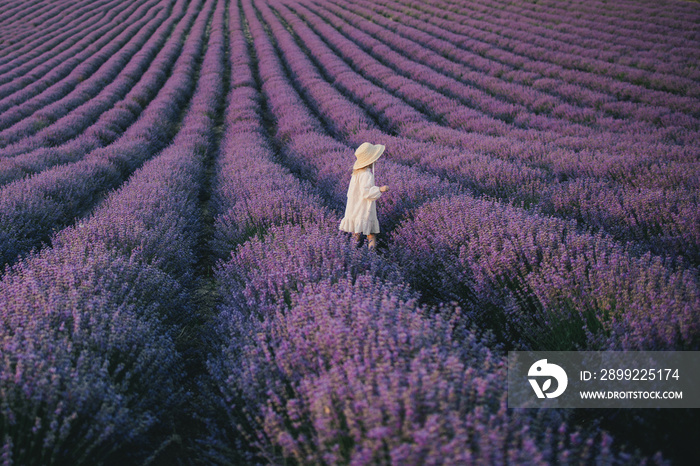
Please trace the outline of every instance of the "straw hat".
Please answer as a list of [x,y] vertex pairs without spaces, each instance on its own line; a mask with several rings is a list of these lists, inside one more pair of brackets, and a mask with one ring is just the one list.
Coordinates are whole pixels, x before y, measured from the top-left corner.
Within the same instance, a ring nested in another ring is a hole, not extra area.
[[374,145],[368,142],[364,142],[356,149],[355,154],[357,159],[353,167],[354,170],[367,166],[373,163],[381,156],[385,149],[385,146],[380,144]]

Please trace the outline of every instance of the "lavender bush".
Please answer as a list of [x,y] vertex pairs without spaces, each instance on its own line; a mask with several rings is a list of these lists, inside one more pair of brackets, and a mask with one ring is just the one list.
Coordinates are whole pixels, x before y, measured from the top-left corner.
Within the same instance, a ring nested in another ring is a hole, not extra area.
[[[242,249],[220,270],[225,300],[217,321],[216,333],[223,342],[221,353],[210,359],[209,369],[219,386],[230,414],[233,431],[242,431],[259,456],[274,464],[288,460],[326,464],[349,463],[363,464],[416,463],[428,464],[512,461],[546,463],[571,457],[586,461],[633,461],[629,455],[615,456],[607,434],[594,435],[571,432],[560,413],[519,414],[505,409],[505,362],[471,333],[453,332],[454,323],[426,310],[417,308],[415,293],[404,285],[393,285],[376,273],[324,267],[337,278],[312,273],[299,276],[300,270],[308,270],[307,263],[268,261],[273,282],[256,279],[258,267],[245,259],[253,252],[261,263],[268,257],[285,257],[269,251],[286,242],[285,252],[299,256],[295,230],[284,229],[269,235],[266,248]],[[329,244],[327,240],[318,241],[313,233],[307,241],[318,251]],[[229,274],[248,269],[248,280],[237,280]],[[281,288],[289,291],[288,299],[281,299]],[[323,255],[338,248],[333,242]]]
[[105,460],[120,461],[144,460],[156,445],[168,441],[162,431],[173,411],[186,397],[182,389],[183,362],[175,348],[176,326],[171,323],[171,309],[178,306],[181,291],[178,284],[158,270],[112,254],[99,245],[89,246],[79,243],[43,253],[13,269],[0,284],[2,352],[0,370],[3,461],[9,464],[94,464]]
[[637,259],[604,236],[578,233],[574,223],[521,213],[514,208],[465,197],[447,198],[425,205],[392,234],[392,252],[405,267],[407,277],[441,299],[454,299],[473,312],[473,320],[501,329],[514,343],[521,335],[525,341],[515,344],[530,348],[548,348],[552,350],[667,350],[678,349],[693,350],[698,347],[698,316],[695,310],[700,306],[697,274],[690,270],[675,270],[649,254]]

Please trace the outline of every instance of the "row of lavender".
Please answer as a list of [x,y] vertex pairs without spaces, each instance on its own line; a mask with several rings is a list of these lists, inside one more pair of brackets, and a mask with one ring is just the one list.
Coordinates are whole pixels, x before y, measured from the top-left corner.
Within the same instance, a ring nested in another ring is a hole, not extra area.
[[[54,6],[62,11],[57,15],[53,13],[53,21],[49,21],[50,14],[45,18],[38,16],[34,17],[30,14],[26,16],[27,23],[33,25],[26,33],[12,32],[9,25],[3,29],[2,39],[5,43],[0,56],[0,65],[3,72],[7,72],[6,64],[11,61],[16,60],[15,64],[20,65],[41,55],[48,51],[56,49],[56,53],[60,53],[69,48],[82,39],[85,34],[89,34],[98,23],[93,23],[94,16],[103,16],[106,8],[110,5],[109,0],[94,3],[95,10],[91,10],[85,2],[54,2]],[[84,22],[86,26],[85,31],[81,32],[76,26]],[[42,42],[41,37],[46,37]]]
[[[511,28],[512,37],[531,42],[535,45],[549,48],[559,53],[570,55],[578,55],[583,58],[576,63],[568,62],[575,67],[596,72],[602,70],[611,77],[671,91],[698,95],[695,90],[687,87],[700,79],[700,73],[692,67],[692,59],[698,57],[697,51],[692,49],[700,44],[700,37],[692,31],[693,18],[699,18],[697,12],[691,13],[681,22],[667,28],[669,35],[685,34],[684,46],[691,50],[677,51],[669,42],[675,43],[678,47],[678,38],[661,39],[661,44],[654,46],[662,53],[649,55],[650,69],[641,68],[635,64],[619,63],[625,60],[625,54],[612,52],[605,50],[602,41],[576,42],[576,34],[564,37],[552,32],[547,28],[521,23],[515,26],[513,22],[516,18],[520,21],[528,14],[522,10],[511,13],[505,6],[504,2],[497,1],[475,2],[466,8],[461,9],[460,14],[472,16],[476,11],[490,17],[489,21],[493,26],[493,31],[500,32],[500,27]],[[539,12],[544,20],[550,22],[558,15],[562,15],[563,10],[560,6],[549,11]],[[656,65],[662,65],[670,59],[674,59],[680,66],[672,67],[666,71],[655,70]],[[444,5],[453,10],[458,6],[454,2],[447,0]],[[676,6],[684,5],[677,1]]]
[[[639,136],[632,147],[629,143],[622,145],[613,145],[608,136],[598,133],[594,139],[585,141],[596,143],[582,153],[577,146],[575,151],[563,150],[555,145],[538,143],[533,141],[521,141],[499,138],[495,139],[479,134],[479,138],[470,138],[461,133],[443,131],[441,135],[423,134],[423,138],[430,136],[434,139],[443,140],[453,145],[462,145],[505,158],[513,158],[512,152],[523,154],[519,157],[527,163],[546,167],[551,166],[557,176],[580,176],[584,174],[602,176],[610,175],[611,164],[618,157],[614,157],[600,168],[600,156],[596,156],[594,150],[605,148],[607,153],[614,149],[614,153],[626,152],[635,157],[628,157],[624,165],[642,173],[626,173],[626,177],[638,182],[637,178],[649,170],[649,165],[659,160],[659,150],[670,160],[685,161],[693,157],[687,150],[682,150],[676,146],[673,150],[669,147],[655,146],[653,157],[650,153],[648,144],[638,143]],[[322,28],[323,33],[318,34],[325,40],[331,38],[336,42],[334,29],[324,25],[315,14],[306,9],[299,8],[305,18],[316,28]],[[333,63],[319,58],[322,69],[333,70],[328,72],[330,81],[338,81],[338,68],[344,65],[337,58]],[[313,51],[312,56],[319,56],[317,52],[325,52],[324,45],[317,45],[320,40],[307,33],[301,36],[306,41],[316,42],[308,47]],[[393,120],[382,118],[381,112],[376,112],[383,126],[402,127],[404,132],[408,132],[410,128],[405,128],[407,121]],[[352,42],[344,40],[345,47],[333,49],[345,57],[351,57],[358,47],[353,48]],[[354,86],[347,84],[344,91],[355,99],[361,99]],[[556,164],[567,159],[579,159],[575,167],[569,162],[568,166],[562,167]],[[386,87],[381,81],[373,80],[376,88]],[[470,109],[461,107],[458,112],[464,116]],[[374,63],[365,53],[366,64],[370,66]],[[417,112],[404,104],[407,109],[404,113],[411,112],[415,115]],[[333,22],[333,28],[342,28],[342,24]],[[357,32],[352,29],[347,34],[357,37]],[[662,170],[670,174],[670,167],[663,167]],[[330,18],[326,15],[320,15],[324,21]],[[398,43],[406,44],[400,37]],[[365,34],[366,40],[372,40]],[[434,118],[440,114],[431,114]],[[419,115],[412,119],[421,119]],[[381,35],[374,31],[373,35]],[[405,44],[399,48],[407,48]],[[489,131],[484,127],[484,133]],[[446,107],[451,109],[454,105]],[[523,151],[526,146],[528,151]],[[359,25],[353,22],[353,26]],[[389,43],[395,47],[399,46]],[[499,151],[497,145],[501,146]],[[346,66],[347,70],[352,71]]]
[[[81,64],[75,68],[75,62],[67,65],[74,68],[68,76],[46,89],[34,85],[0,101],[3,110],[2,123],[3,129],[0,133],[0,157],[13,157],[43,146],[56,145],[79,134],[106,108],[110,108],[140,77],[144,70],[144,64],[129,67],[125,70],[125,66],[135,58],[135,54],[143,49],[148,40],[171,12],[164,8],[157,18],[152,7],[150,14],[145,14],[152,4],[125,13],[123,17],[117,18],[124,28],[111,28],[122,33],[106,47],[88,60],[78,56]],[[169,33],[167,28],[162,28],[160,40],[151,41],[150,45],[156,52]],[[133,77],[119,80],[120,75],[130,76],[122,71],[128,70]],[[72,112],[80,117],[61,120]],[[141,54],[148,65],[149,50]],[[137,21],[128,21],[131,13]],[[73,130],[69,133],[67,128],[73,126]],[[108,34],[107,39],[115,37]]]
[[[645,113],[638,114],[641,118],[633,120],[613,117],[598,108],[574,101],[567,95],[554,93],[537,83],[543,77],[530,73],[521,83],[512,75],[518,72],[480,56],[475,51],[461,50],[452,44],[415,28],[401,25],[406,14],[391,12],[395,19],[378,16],[370,9],[374,4],[362,1],[350,7],[332,2],[319,2],[317,11],[328,22],[361,46],[368,54],[385,61],[393,68],[406,70],[407,74],[430,85],[438,91],[469,96],[469,102],[489,114],[519,126],[550,131],[546,133],[518,131],[513,127],[509,134],[523,138],[560,136],[553,140],[563,145],[573,145],[571,136],[579,136],[575,139],[595,145],[596,139],[589,136],[596,132],[635,133],[651,140],[663,140],[673,134],[682,134],[680,129],[659,128],[652,123],[657,118]],[[677,114],[675,125],[697,127],[697,120]],[[410,61],[396,59],[401,54],[412,57]],[[493,131],[504,132],[503,128],[494,125]],[[330,8],[331,15],[321,13]],[[347,28],[347,22],[355,28]],[[609,95],[607,101],[614,100]],[[413,67],[407,67],[413,61]],[[424,71],[422,65],[429,69]]]
[[[133,96],[155,95],[153,100],[126,107],[133,109],[126,121],[135,120],[122,134],[109,127],[117,126],[124,117],[124,109],[117,108],[108,114],[101,131],[112,130],[117,137],[113,144],[91,150],[89,143],[87,152],[74,154],[75,145],[52,150],[57,154],[52,161],[50,153],[38,159],[36,163],[51,166],[63,160],[71,162],[42,171],[33,176],[17,180],[0,188],[0,264],[12,263],[18,256],[48,240],[52,232],[70,223],[72,219],[89,211],[104,193],[118,186],[137,168],[170,141],[179,122],[182,109],[189,98],[194,87],[198,62],[204,42],[206,21],[195,19],[203,17],[199,11],[202,2],[192,2],[187,8],[187,12],[173,32],[175,38],[183,38],[189,33],[184,44],[179,40],[170,41],[160,52],[154,61],[155,67],[144,81],[132,89]],[[170,75],[164,83],[163,75]]]
[[[533,147],[538,158],[547,156],[541,152],[565,152],[569,158],[594,157],[594,150],[605,149],[606,154],[612,152],[614,154],[624,153],[628,155],[634,155],[634,160],[627,161],[627,164],[634,163],[634,165],[640,165],[644,166],[659,160],[661,155],[671,160],[685,160],[692,159],[692,154],[686,150],[685,153],[677,147],[673,147],[654,144],[655,159],[649,153],[649,144],[655,140],[643,140],[644,144],[640,143],[639,139],[646,136],[635,134],[633,139],[627,138],[624,144],[620,142],[620,137],[616,137],[611,140],[612,135],[598,131],[600,132],[592,133],[594,137],[581,140],[579,137],[578,142],[571,138],[567,138],[570,142],[566,144],[575,144],[567,150],[562,151],[558,146],[545,146],[528,141],[528,145]],[[374,35],[381,36],[384,40],[384,45],[400,49],[414,50],[417,56],[422,57],[428,54],[444,65],[450,61],[443,59],[441,60],[432,52],[423,48],[416,50],[417,47],[422,47],[414,42],[407,41],[405,37],[398,36],[386,30],[381,34],[382,28],[378,27],[373,27],[371,22],[367,21],[360,22],[354,21],[352,26],[365,28]],[[351,58],[353,54],[357,54],[357,50],[353,50],[353,46],[352,42],[346,40],[344,47],[335,49],[341,55]],[[599,168],[597,171],[593,164],[586,164],[586,159],[584,158],[583,165],[580,172],[589,173],[599,173],[604,174],[605,172]],[[519,88],[511,88],[508,93],[515,96],[526,95],[532,92],[532,89],[520,86]],[[321,18],[325,21],[331,21],[334,28],[342,28],[344,24],[333,20],[333,15],[321,14]],[[356,40],[363,35],[350,28],[343,28],[348,30],[347,35],[352,37]],[[385,26],[394,22],[383,21],[381,16],[373,20]],[[323,27],[323,23],[319,27],[319,20],[311,16],[311,20],[315,28]],[[485,146],[483,141],[477,148],[483,151],[494,150]],[[333,37],[335,34],[321,34],[325,41],[331,38],[337,42]],[[424,60],[425,63],[433,66],[437,66],[435,60]],[[363,13],[362,8],[354,6],[353,10]],[[507,140],[500,143],[513,146],[512,142]],[[423,38],[422,42],[435,42],[429,38]],[[453,62],[452,69],[460,69]],[[372,40],[365,35],[363,40]],[[481,74],[481,69],[479,73],[472,73],[476,76]],[[325,27],[324,32],[329,31],[328,27]],[[538,160],[540,163],[548,161],[543,161]],[[365,15],[369,14],[364,10]],[[338,9],[334,9],[337,14]],[[484,132],[489,132],[485,128]],[[531,158],[532,154],[527,156]],[[423,59],[418,58],[419,61]],[[572,150],[576,152],[569,152]]]
[[[697,13],[694,5],[673,0],[655,1],[646,0],[642,2],[629,1],[623,1],[610,5],[604,0],[596,0],[585,3],[574,3],[573,8],[585,12],[604,23],[615,24],[619,23],[619,28],[633,29],[640,35],[645,33],[658,34],[669,32],[668,28],[675,27],[681,24],[693,23],[692,14]],[[685,31],[678,38],[691,38],[696,37],[692,31]],[[553,2],[549,1],[544,3],[545,7],[551,7]],[[652,17],[656,19],[653,23],[648,21]]]
[[[699,15],[680,1],[660,9],[648,4],[648,17],[636,24],[634,28],[625,27],[624,21],[618,16],[619,23],[614,31],[609,24],[600,24],[613,18],[604,16],[599,8],[597,12],[576,10],[563,25],[560,20],[562,14],[568,9],[573,10],[575,5],[559,5],[551,4],[537,11],[537,5],[510,5],[500,2],[486,3],[473,2],[471,6],[481,12],[491,14],[498,21],[518,15],[520,22],[518,29],[531,31],[543,37],[556,40],[555,47],[564,47],[575,46],[574,50],[582,55],[636,68],[659,71],[688,77],[697,80],[700,76],[692,67],[689,60],[698,55],[696,46],[700,37],[688,28]],[[648,18],[655,18],[658,24],[661,20],[660,15],[668,9],[678,22],[669,25],[662,34],[649,31],[640,32],[652,25]],[[536,24],[537,20],[549,22],[548,27]],[[627,11],[635,9],[628,4]],[[558,22],[558,27],[551,27]]]
[[[498,60],[499,55],[522,65],[524,70],[531,71],[576,83],[620,97],[625,97],[634,101],[672,108],[682,112],[697,113],[697,89],[692,87],[694,80],[670,75],[660,79],[656,74],[633,68],[615,73],[611,70],[618,68],[614,64],[575,56],[575,54],[551,51],[540,45],[529,45],[538,41],[538,35],[529,33],[518,34],[515,25],[510,28],[498,27],[489,23],[494,19],[485,14],[475,17],[465,14],[465,10],[451,11],[448,20],[444,14],[434,14],[450,6],[440,1],[435,6],[404,0],[399,5],[408,6],[416,11],[411,23],[433,28],[437,26],[444,29],[447,34],[456,34],[461,36],[460,45],[487,43],[492,47],[483,51],[486,55]],[[628,72],[635,80],[626,80]],[[452,10],[458,9],[452,4]]]
[[[36,26],[46,26],[47,33],[51,35],[54,31],[62,29],[77,15],[89,13],[90,9],[86,7],[86,1],[78,2],[43,2],[45,5],[38,6],[39,1],[16,3],[9,0],[0,3],[3,7],[0,16],[0,22],[3,26],[0,30],[0,36],[7,47],[2,50],[7,53],[15,50],[23,45],[23,41],[30,37],[37,38]],[[60,19],[58,22],[47,23],[50,18]],[[20,18],[28,21],[16,21]]]
[[[432,144],[419,144],[408,139],[389,136],[377,127],[410,127],[412,131],[433,134],[442,130],[428,122],[399,99],[368,82],[350,68],[328,48],[324,48],[321,39],[280,4],[274,3],[275,7],[310,51],[307,57],[295,43],[293,37],[279,27],[278,42],[299,90],[307,98],[309,110],[321,115],[326,128],[351,145],[358,145],[366,139],[379,140],[387,143],[389,156],[409,165],[419,164],[424,170],[453,180],[477,192],[537,206],[541,211],[579,220],[591,227],[600,228],[621,240],[634,240],[657,253],[682,255],[696,262],[699,240],[696,178],[688,171],[685,179],[677,167],[664,178],[656,171],[638,171],[635,178],[608,159],[609,171],[615,170],[615,180],[600,180],[576,171],[581,164],[576,155],[562,151],[548,154],[549,162],[535,168],[494,157],[447,148]],[[534,149],[521,143],[518,149],[527,153]],[[465,133],[451,132],[453,139],[462,138]],[[304,8],[304,13],[311,17],[312,13]],[[271,24],[279,22],[272,16]],[[553,174],[551,164],[558,168]],[[481,146],[496,144],[496,140]],[[469,137],[470,142],[477,138]]]
[[[194,399],[188,379],[189,352],[198,342],[182,337],[197,318],[192,302],[194,266],[198,259],[200,224],[200,196],[205,176],[206,159],[213,154],[215,118],[223,98],[225,2],[209,0],[201,7],[182,55],[200,56],[203,33],[208,29],[208,41],[195,91],[180,130],[170,146],[145,164],[89,217],[53,237],[53,246],[30,256],[10,269],[0,283],[2,346],[0,370],[3,463],[10,464],[141,464],[160,458],[178,439],[173,423]],[[167,103],[176,108],[182,105],[175,100]]]
[[16,23],[16,20],[23,15],[27,15],[29,17],[43,13],[53,6],[48,2],[40,0],[30,0],[30,1],[17,4],[11,1],[4,0],[0,3],[6,7],[0,16],[0,21],[5,23],[9,19],[11,23],[10,25],[16,28],[19,28],[26,25]]
[[[495,151],[495,144],[499,144],[505,146],[506,150],[502,149],[495,154],[505,157],[514,157],[508,153],[511,152],[522,153],[525,146],[522,141],[511,141],[501,138],[494,139],[479,135],[481,140],[469,137],[462,132],[458,132],[442,131],[443,137],[433,134],[423,134],[422,136],[425,140],[429,136],[433,138],[442,139],[453,145],[462,145],[466,147],[474,147],[478,150],[487,152],[491,152]],[[325,55],[333,55],[326,52],[339,51],[339,55],[350,56],[358,50],[353,50],[353,46],[352,42],[345,40],[346,47],[330,50],[312,34],[304,32],[301,36],[304,41],[312,41],[308,46],[311,52],[311,57],[324,57],[317,60],[322,70],[326,68],[329,81],[335,82],[342,78],[340,74],[346,72],[352,73],[353,70],[336,57],[335,61],[331,58],[326,59]],[[400,119],[387,117],[381,114],[381,109],[387,107],[387,103],[377,109],[373,108],[372,101],[368,102],[369,110],[373,110],[382,126],[396,128],[397,131],[401,130],[410,134],[414,137],[421,137],[420,133],[418,135],[409,133],[412,128],[406,128],[407,123],[414,123],[414,120],[426,119],[419,112],[402,102],[393,97],[392,106],[403,105],[402,113],[404,117],[404,122]],[[593,153],[576,153],[561,149],[555,146],[545,145],[531,141],[527,141],[527,145],[529,152],[524,154],[525,160],[540,165],[548,165],[552,164],[551,155],[549,156],[550,160],[547,160],[548,153],[553,151],[559,154],[560,158],[564,158],[565,156],[581,158],[585,156],[592,157]],[[299,10],[303,12],[306,20],[308,15],[308,19],[315,28],[321,28],[327,34],[318,34],[325,40],[337,40],[334,36],[338,36],[330,27],[325,27],[315,14],[307,9],[302,9],[300,5]],[[579,174],[588,173],[593,173],[606,174],[605,169],[610,167],[597,168],[591,163],[586,164],[586,158],[578,164],[584,165],[579,168]],[[352,86],[347,78],[340,83],[349,83],[340,88],[353,99],[362,101],[362,95],[358,95],[357,89],[359,85]],[[391,90],[387,91],[381,88],[386,86],[380,81],[374,80],[374,86],[367,86],[373,90],[373,93],[380,93],[392,99]],[[675,153],[668,153],[670,158],[684,160],[690,156],[676,149]],[[643,156],[641,160],[628,161],[628,163],[634,163],[635,166],[650,162],[648,153],[645,159]],[[470,109],[462,107],[458,109],[462,114],[467,115]],[[553,169],[559,171],[558,175],[564,175],[561,172],[563,167],[556,167]],[[604,148],[604,141],[598,141],[599,146]],[[299,25],[302,31],[306,29],[303,25]],[[370,66],[374,63],[370,61],[365,63]],[[424,125],[420,125],[417,131],[424,127]],[[358,81],[362,82],[364,81],[361,77]],[[416,98],[421,98],[417,95],[421,93],[416,93]],[[447,108],[454,108],[454,104]],[[573,168],[567,167],[568,171]],[[446,140],[448,134],[450,138]],[[324,55],[318,55],[323,52]],[[339,27],[334,23],[335,27]],[[446,100],[443,102],[450,102]],[[490,145],[487,144],[491,141]]]
[[[16,134],[29,134],[16,143],[1,149],[0,154],[8,156],[0,160],[0,185],[46,170],[52,166],[79,160],[91,151],[114,141],[134,122],[146,106],[155,96],[169,75],[181,48],[181,43],[176,40],[166,41],[171,33],[175,39],[183,34],[182,26],[175,32],[173,28],[185,13],[185,3],[179,2],[172,11],[162,13],[162,22],[154,35],[149,38],[150,28],[140,31],[129,45],[132,53],[139,53],[126,63],[126,58],[116,54],[113,65],[119,72],[113,81],[100,91],[100,86],[112,79],[103,69],[64,97],[60,99],[60,90],[52,95],[42,94],[39,100],[50,101],[59,97],[56,101],[45,107],[0,135],[17,129]],[[56,120],[54,124],[32,135],[30,130],[37,121]],[[189,22],[194,17],[190,13]],[[21,105],[15,110],[20,111]]]
[[[545,463],[564,460],[633,461],[640,459],[614,453],[608,434],[590,435],[566,426],[566,413],[518,413],[505,410],[505,365],[503,357],[489,350],[487,342],[465,330],[454,330],[460,311],[445,306],[436,314],[417,304],[418,295],[407,286],[395,264],[365,249],[356,247],[337,231],[338,216],[322,205],[315,191],[275,163],[275,146],[280,142],[280,130],[289,143],[284,152],[301,140],[332,143],[297,119],[308,120],[288,84],[281,77],[275,54],[251,3],[244,0],[241,10],[230,9],[231,59],[234,76],[227,112],[226,131],[217,173],[216,198],[216,250],[220,256],[235,248],[216,269],[221,301],[214,323],[214,347],[207,367],[220,391],[220,404],[229,418],[211,444],[223,461],[263,460],[275,464],[291,460],[300,463],[328,464],[522,462]],[[268,134],[263,123],[265,110],[258,97],[258,80],[262,80],[263,102],[268,102],[275,117],[275,134]],[[243,439],[253,450],[249,457],[234,449]],[[250,60],[249,45],[259,61]]]
[[[529,77],[518,86],[505,81],[512,79],[511,73],[518,73],[518,70],[479,56],[473,49],[480,51],[481,46],[492,46],[487,43],[481,43],[465,49],[460,47],[460,40],[464,36],[452,35],[452,42],[439,39],[435,34],[445,35],[442,29],[435,27],[429,29],[432,34],[427,34],[419,29],[403,25],[405,21],[417,27],[425,28],[427,23],[418,21],[408,16],[404,18],[401,13],[378,10],[379,13],[395,15],[401,21],[394,21],[372,13],[363,12],[361,7],[353,6],[351,16],[354,12],[363,13],[363,20],[352,25],[367,30],[371,30],[373,35],[385,28],[399,32],[400,36],[387,42],[386,37],[393,37],[388,31],[384,31],[385,43],[396,48],[405,48],[407,43],[414,49],[420,47],[416,60],[431,66],[439,66],[443,70],[451,72],[452,78],[466,72],[471,82],[477,83],[489,92],[497,92],[502,100],[506,92],[518,100],[524,99],[533,103],[531,94],[545,93],[545,99],[538,99],[536,105],[545,105],[540,109],[545,109],[552,104],[552,96],[547,96],[547,89],[555,86],[550,79],[544,79],[536,74],[529,73]],[[654,150],[666,154],[671,154],[678,149],[664,144],[659,145],[660,138],[670,138],[674,142],[678,137],[687,138],[687,132],[679,128],[664,128],[656,131],[657,136],[647,136],[638,122],[645,117],[636,114],[631,125],[628,119],[601,119],[607,129],[612,121],[617,126],[637,128],[635,132],[627,136],[613,135],[604,132],[583,138],[559,138],[569,149],[591,151],[604,148],[607,153],[612,150],[616,152],[633,150],[648,149],[648,144],[639,144],[638,138],[642,138],[645,143],[654,143]],[[561,117],[577,120],[577,112],[582,111],[585,119],[593,118],[599,111],[592,110],[603,102],[590,102],[585,105],[572,107],[565,101],[554,108],[561,110]],[[426,49],[407,41],[408,39],[416,40],[445,57],[424,59]],[[532,91],[540,79],[544,84],[545,88],[538,91]],[[663,114],[668,114],[669,110],[658,108],[662,113],[652,117],[652,120]],[[617,101],[616,97],[608,96],[607,100]],[[382,28],[374,26],[373,22],[381,24]],[[349,30],[348,34],[358,35]],[[376,10],[377,5],[369,5]],[[462,65],[467,67],[459,71]]]
[[[0,78],[2,85],[2,96],[6,97],[8,90],[19,87],[19,83],[8,84],[12,81],[22,77],[28,72],[33,71],[34,79],[62,63],[56,58],[69,59],[78,52],[88,47],[91,42],[90,38],[96,30],[105,33],[110,29],[104,26],[121,13],[126,6],[122,8],[115,8],[111,16],[99,15],[100,11],[115,6],[108,1],[95,4],[97,14],[88,16],[86,12],[76,18],[66,29],[52,32],[50,27],[47,28],[45,42],[40,41],[41,35],[37,33],[35,38],[25,38],[26,42],[18,42],[16,51],[10,54],[11,46],[4,50],[8,53],[2,57],[0,68],[2,74]],[[95,36],[91,39],[94,40],[99,36]]]
[[[553,38],[566,44],[584,45],[578,52],[640,68],[656,69],[670,62],[688,66],[687,57],[697,56],[699,51],[693,46],[700,42],[700,36],[691,28],[698,18],[697,8],[691,4],[671,0],[667,2],[617,2],[612,5],[606,2],[558,2],[519,4],[507,4],[503,2],[472,2],[470,6],[478,11],[493,14],[494,18],[510,17],[516,13],[523,22],[517,29],[531,28],[541,35]],[[535,19],[549,23],[547,28],[535,26]],[[562,23],[561,15],[568,12],[567,21]],[[689,76],[698,76],[688,68]]]

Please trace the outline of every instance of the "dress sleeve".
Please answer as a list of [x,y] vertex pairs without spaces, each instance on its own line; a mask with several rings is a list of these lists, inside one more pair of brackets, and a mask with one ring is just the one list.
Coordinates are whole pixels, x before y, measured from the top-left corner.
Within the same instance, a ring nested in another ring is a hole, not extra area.
[[371,201],[379,198],[382,194],[379,188],[374,185],[374,177],[371,171],[365,170],[361,175],[361,180],[360,178],[362,196],[363,198]]

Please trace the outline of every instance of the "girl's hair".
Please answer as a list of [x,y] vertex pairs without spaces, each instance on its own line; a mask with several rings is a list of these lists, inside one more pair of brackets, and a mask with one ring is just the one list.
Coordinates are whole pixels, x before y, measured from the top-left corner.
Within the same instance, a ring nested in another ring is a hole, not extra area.
[[373,163],[363,167],[356,169],[351,168],[350,170],[352,174],[358,173],[359,172],[365,169],[370,168],[371,168],[374,163],[373,161]]

